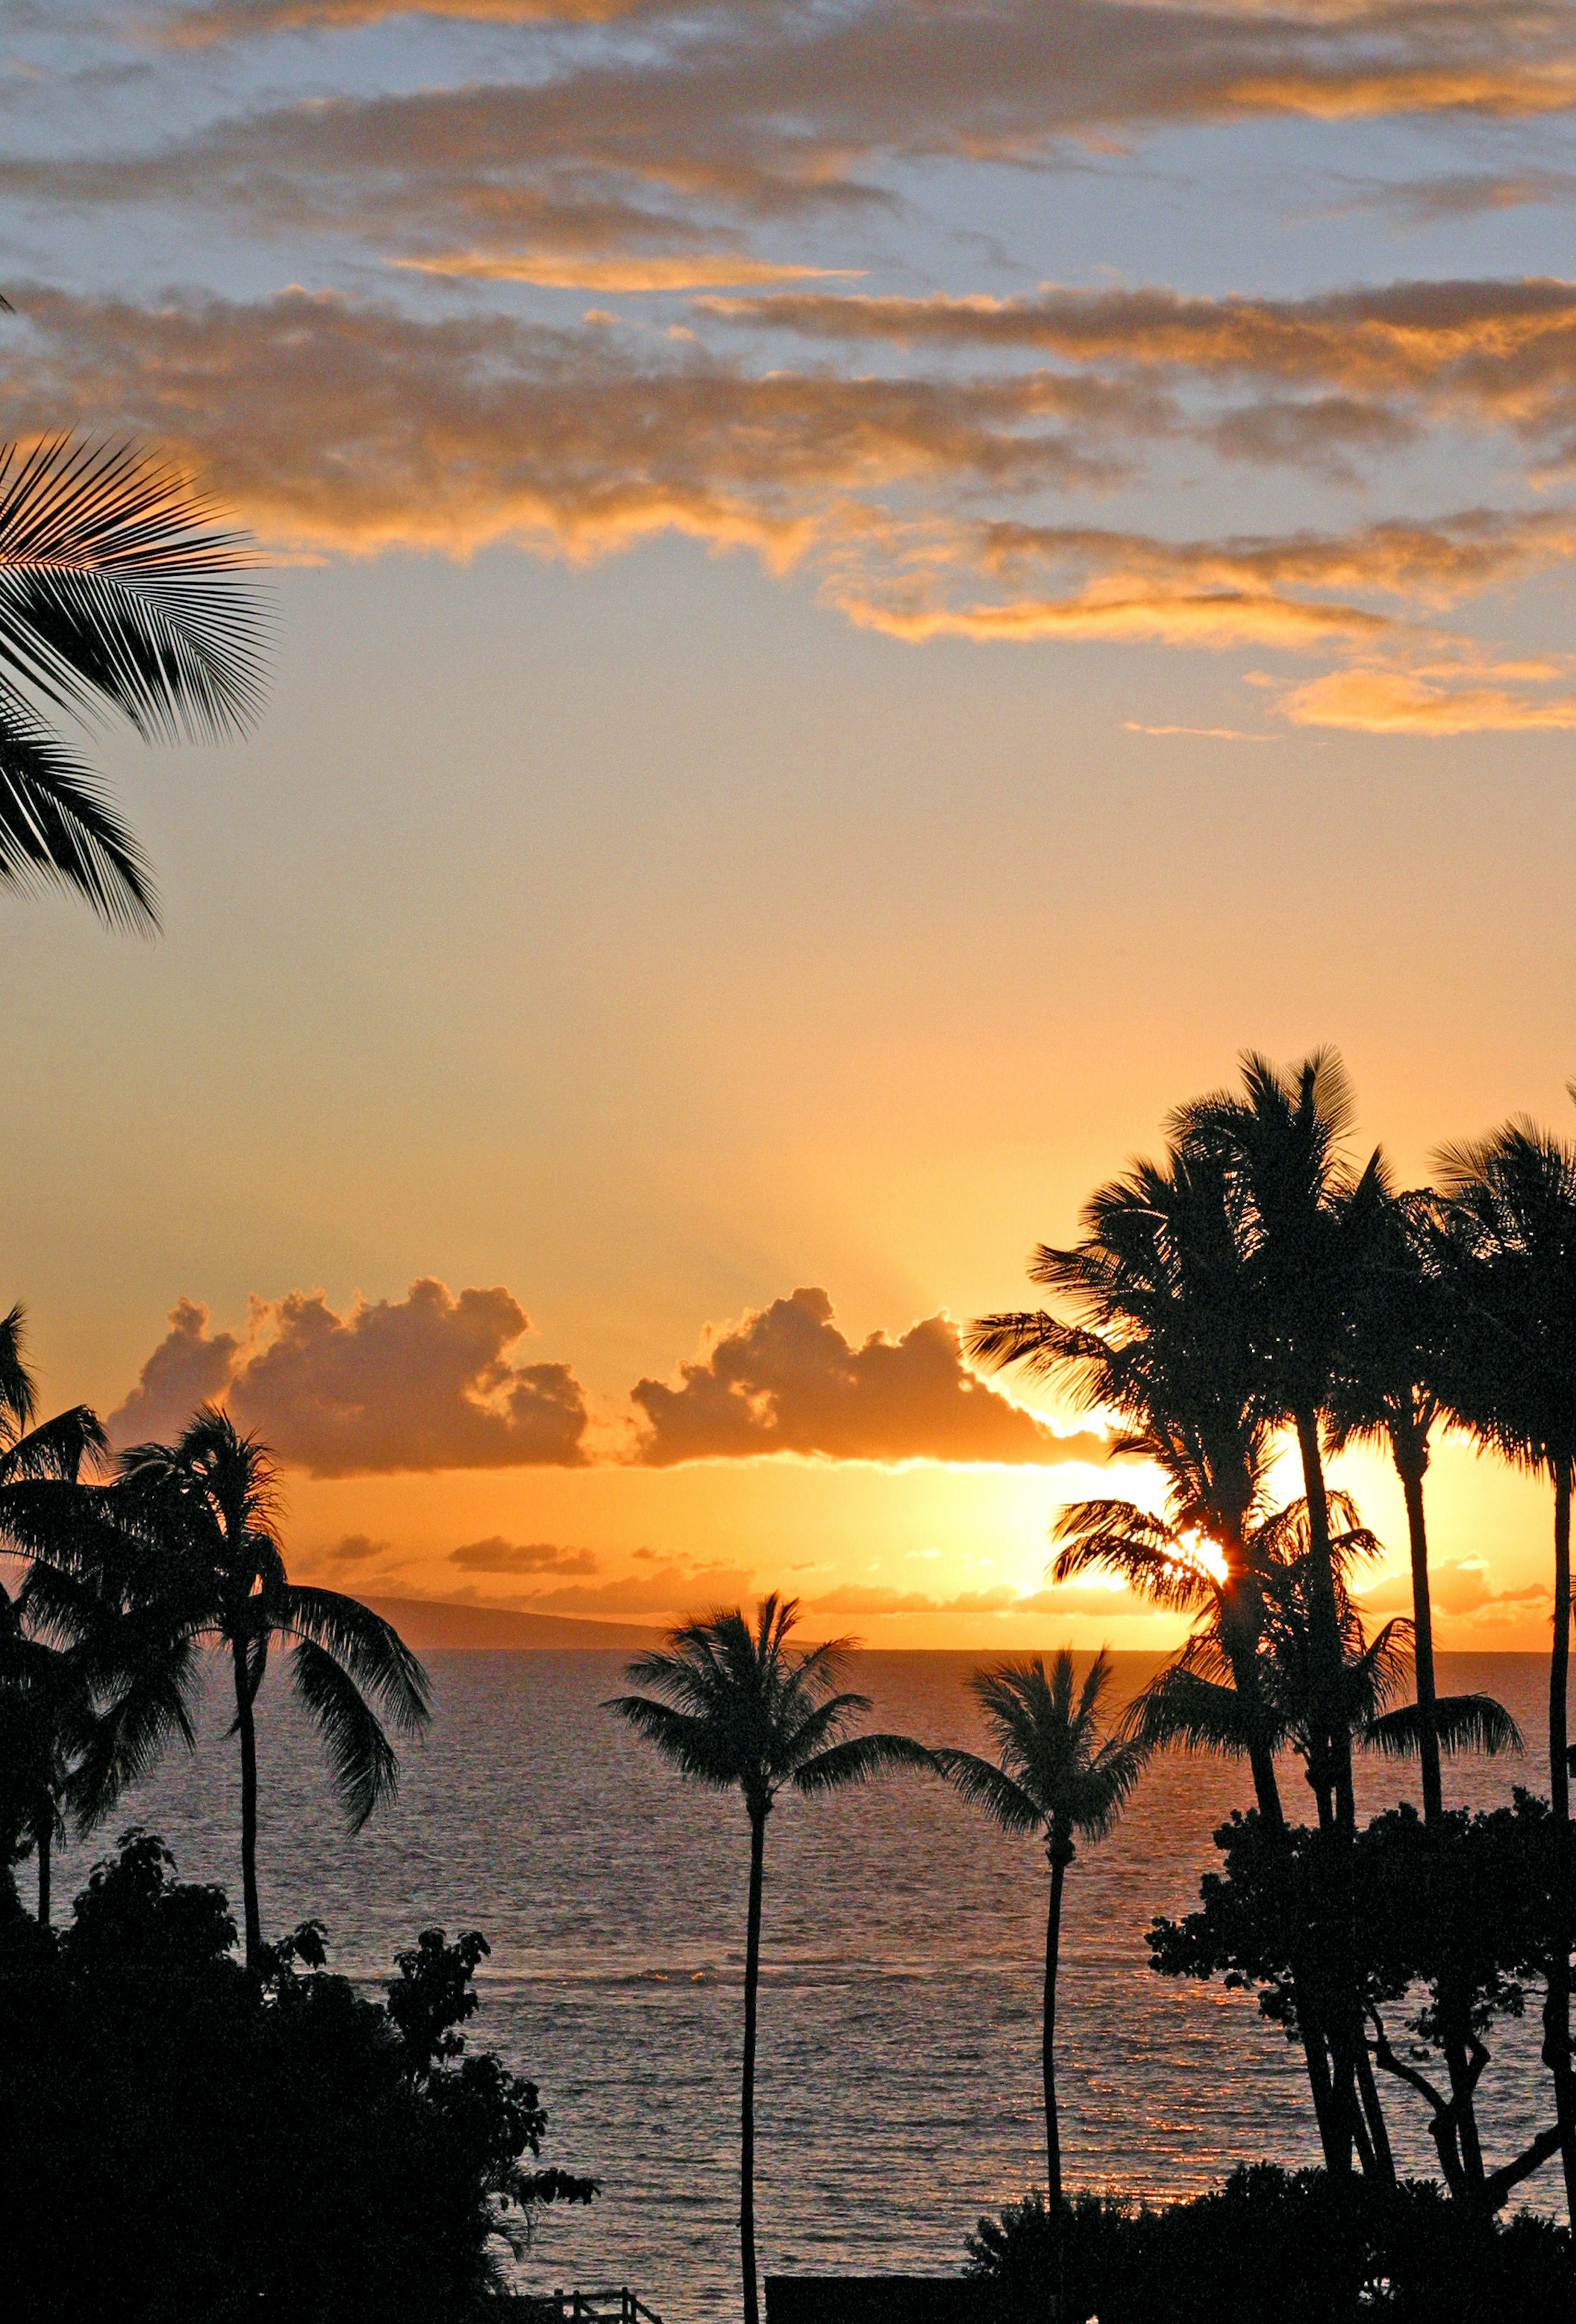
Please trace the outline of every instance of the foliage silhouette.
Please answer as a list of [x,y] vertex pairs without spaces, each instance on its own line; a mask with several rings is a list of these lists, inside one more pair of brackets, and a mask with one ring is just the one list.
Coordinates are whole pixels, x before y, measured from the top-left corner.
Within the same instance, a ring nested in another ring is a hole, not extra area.
[[10,2313],[26,2324],[151,2324],[266,2312],[331,2324],[435,2324],[477,2314],[500,2280],[500,2238],[519,2245],[542,2201],[589,2201],[595,2182],[534,2165],[547,2126],[537,2090],[487,2052],[466,2056],[454,2028],[475,2004],[468,1974],[438,1931],[423,1933],[421,1958],[444,1963],[445,2007],[425,2006],[431,2054],[423,2061],[403,2034],[408,1974],[403,1966],[382,2006],[321,1969],[321,1930],[311,1923],[264,1953],[264,1978],[250,1977],[231,1957],[236,1925],[221,1889],[180,1884],[159,1839],[135,1831],[92,1877],[58,1940],[16,1914],[0,1921],[0,1998],[8,2034],[0,2052],[0,2155]]
[[76,891],[107,923],[145,931],[158,926],[148,862],[97,779],[60,742],[49,724],[51,714],[116,710],[146,740],[241,733],[254,722],[261,698],[257,609],[237,578],[251,559],[245,535],[216,526],[212,509],[169,464],[125,446],[103,446],[60,436],[24,450],[14,443],[0,447],[0,883],[49,881]]

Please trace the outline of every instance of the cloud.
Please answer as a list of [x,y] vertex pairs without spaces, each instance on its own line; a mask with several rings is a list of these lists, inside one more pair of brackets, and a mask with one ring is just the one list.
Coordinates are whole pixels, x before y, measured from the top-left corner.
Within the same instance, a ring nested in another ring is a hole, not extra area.
[[227,1388],[242,1348],[239,1339],[227,1332],[209,1334],[207,1305],[181,1297],[168,1314],[169,1332],[142,1366],[137,1383],[107,1423],[111,1435],[118,1444],[165,1441],[177,1435],[197,1406],[221,1399]]
[[1569,732],[1576,728],[1576,693],[1551,694],[1543,687],[1543,672],[1517,687],[1476,683],[1472,659],[1469,656],[1459,669],[1417,674],[1404,670],[1361,668],[1330,673],[1293,689],[1276,706],[1293,724],[1381,734],[1438,737],[1482,733]]
[[857,1348],[839,1331],[826,1291],[803,1287],[722,1332],[703,1359],[681,1363],[678,1388],[648,1378],[637,1381],[631,1397],[646,1422],[637,1457],[645,1465],[786,1452],[847,1460],[1039,1462],[1106,1461],[1104,1440],[1089,1432],[1064,1437],[966,1369],[957,1325],[943,1314],[921,1320],[895,1341],[876,1331]]
[[1552,457],[1564,457],[1576,436],[1576,283],[1548,277],[1408,281],[1293,300],[1187,296],[1166,288],[1096,289],[1050,285],[1032,299],[872,296],[859,293],[794,292],[699,300],[707,312],[737,327],[783,331],[821,341],[881,342],[952,352],[1033,354],[1070,363],[1184,374],[1202,382],[1293,384],[1315,392],[1313,403],[1258,405],[1211,423],[1216,439],[1243,456],[1279,459],[1365,438],[1383,451],[1414,420],[1411,411],[1508,429],[1531,444],[1545,439]]
[[521,282],[539,286],[625,293],[667,292],[725,285],[858,275],[861,270],[775,263],[738,254],[710,252],[598,256],[530,252],[516,254],[459,253],[394,262],[407,270],[450,279]]
[[109,1420],[111,1434],[123,1443],[157,1419],[161,1434],[173,1434],[190,1416],[191,1388],[226,1402],[238,1425],[257,1432],[282,1461],[321,1477],[405,1471],[584,1464],[588,1416],[583,1390],[565,1364],[516,1365],[506,1353],[530,1328],[526,1314],[505,1288],[466,1288],[457,1297],[433,1277],[417,1279],[403,1301],[357,1302],[340,1315],[320,1292],[293,1291],[273,1302],[254,1300],[245,1342],[227,1333],[208,1335],[206,1310],[182,1300],[172,1314],[172,1330],[144,1367],[137,1387]]
[[[1471,1558],[1434,1565],[1430,1575],[1431,1601],[1436,1612],[1462,1617],[1495,1609],[1536,1610],[1552,1603],[1548,1585],[1536,1582],[1515,1589],[1493,1590],[1488,1566],[1482,1559]],[[1411,1615],[1414,1600],[1410,1575],[1401,1575],[1383,1581],[1361,1594],[1363,1613],[1374,1616]]]
[[[871,180],[891,161],[1039,162],[1169,124],[1302,115],[1324,121],[1440,112],[1532,116],[1568,109],[1576,98],[1576,73],[1562,12],[1517,0],[1347,0],[1347,5],[1188,5],[1188,0],[957,0],[931,8],[895,0],[825,10],[763,5],[674,7],[671,20],[616,0],[570,0],[554,11],[498,0],[438,0],[435,14],[576,25],[631,14],[645,18],[640,46],[564,42],[527,78],[389,96],[322,97],[230,120],[161,152],[73,178],[73,164],[12,163],[11,187],[72,202],[163,198],[205,208],[227,199],[265,219],[316,208],[387,235],[431,232],[440,214],[481,224],[560,179],[615,198],[626,187],[761,213],[881,199]],[[166,36],[183,42],[274,31],[364,25],[405,11],[371,0],[219,0],[164,20]]]
[[394,1545],[387,1541],[357,1533],[345,1536],[319,1550],[316,1554],[319,1560],[336,1564],[360,1564],[375,1559],[392,1557],[394,1554]]
[[545,1591],[535,1591],[511,1602],[533,1612],[591,1616],[611,1619],[658,1616],[678,1620],[688,1615],[755,1602],[753,1570],[719,1563],[697,1563],[683,1558],[654,1561],[638,1573],[596,1583],[568,1583]]
[[1023,1593],[1006,1583],[961,1591],[947,1597],[873,1584],[843,1585],[815,1598],[805,1609],[812,1628],[838,1618],[875,1619],[895,1615],[951,1618],[969,1616],[1018,1618],[1029,1615],[1093,1616],[1114,1620],[1152,1616],[1154,1609],[1128,1591],[1089,1583]]
[[547,1543],[515,1544],[496,1536],[459,1546],[450,1553],[449,1562],[468,1571],[493,1573],[527,1573],[550,1572],[588,1576],[598,1571],[598,1561],[589,1549],[571,1549]]

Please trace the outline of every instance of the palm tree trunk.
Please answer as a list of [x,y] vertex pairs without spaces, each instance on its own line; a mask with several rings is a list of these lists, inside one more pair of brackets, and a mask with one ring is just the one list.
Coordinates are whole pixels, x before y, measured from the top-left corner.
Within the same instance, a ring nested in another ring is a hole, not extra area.
[[1422,1463],[1396,1444],[1394,1454],[1403,1487],[1408,1526],[1414,1618],[1414,1670],[1420,1734],[1420,1766],[1424,1820],[1429,1826],[1436,1826],[1443,1812],[1442,1766],[1437,1729],[1436,1694]]
[[1553,2076],[1568,2211],[1576,2219],[1576,2080],[1571,2049],[1571,1953],[1573,1928],[1567,1705],[1571,1612],[1571,1516],[1572,1465],[1568,1455],[1555,1461],[1555,1580],[1549,1706],[1550,1779],[1556,1841],[1553,1883],[1553,1915],[1544,2013],[1544,2058]]
[[745,1988],[745,2021],[741,2104],[741,2176],[740,2235],[745,2324],[759,2324],[755,2233],[754,2183],[755,2135],[754,2096],[764,1860],[765,1811],[751,1810],[751,1858],[747,1915]]
[[[1420,1773],[1425,1830],[1436,1840],[1443,1821],[1442,1775],[1437,1726],[1437,1702],[1423,1485],[1428,1456],[1426,1443],[1406,1438],[1397,1425],[1392,1429],[1392,1448],[1407,1515],[1414,1606],[1415,1693],[1419,1715]],[[1451,1978],[1442,1987],[1442,2037],[1452,2098],[1451,2131],[1457,2144],[1465,2184],[1471,2197],[1480,2196],[1485,2178],[1475,2113],[1474,2079],[1470,2063],[1469,2003],[1457,1978]]]
[[1320,1668],[1320,1700],[1314,1711],[1329,1757],[1336,1810],[1330,1907],[1321,1917],[1333,1948],[1329,1974],[1335,1999],[1330,2042],[1337,2134],[1326,2164],[1338,2175],[1349,2175],[1359,2119],[1358,2052],[1364,2040],[1357,1986],[1355,1954],[1355,1812],[1349,1732],[1339,1702],[1342,1653],[1336,1600],[1328,1497],[1323,1472],[1317,1411],[1298,1412],[1295,1421],[1309,1518],[1314,1648]]
[[1047,2147],[1047,2206],[1051,2236],[1052,2318],[1061,2317],[1063,2255],[1061,2164],[1054,2065],[1055,2008],[1061,1909],[1066,1858],[1065,1850],[1053,1840],[1051,1862],[1051,1884],[1047,1922],[1043,2020],[1043,2073]]
[[36,1829],[37,1877],[37,1919],[40,1926],[50,1927],[51,1914],[51,1868],[53,1816],[51,1812],[42,1820]]
[[240,1740],[242,1791],[242,1835],[241,1843],[246,1952],[247,1970],[255,1976],[260,1969],[262,1944],[256,1872],[257,1778],[254,1702],[247,1677],[244,1650],[238,1642],[233,1649],[237,1727]]
[[[1339,2169],[1339,2117],[1333,2105],[1325,2031],[1313,1998],[1305,1938],[1300,1925],[1294,1925],[1289,1935],[1288,1947],[1298,2029],[1327,2171]],[[1247,1754],[1261,1822],[1277,1856],[1286,1849],[1286,1825],[1273,1751],[1268,1743],[1256,1736]],[[1261,1705],[1253,1644],[1238,1628],[1229,1637],[1234,1684],[1248,1711],[1251,1733],[1260,1726]]]

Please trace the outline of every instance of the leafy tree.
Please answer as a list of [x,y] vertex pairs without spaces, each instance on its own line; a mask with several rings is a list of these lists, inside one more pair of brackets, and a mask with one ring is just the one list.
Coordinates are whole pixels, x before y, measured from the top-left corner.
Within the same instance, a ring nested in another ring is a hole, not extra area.
[[260,700],[257,612],[236,579],[249,558],[244,535],[215,527],[211,508],[169,464],[125,446],[98,446],[60,436],[24,450],[14,443],[0,449],[0,882],[49,881],[76,891],[107,922],[137,929],[158,925],[148,863],[97,779],[60,742],[48,723],[52,714],[116,710],[144,740],[241,733],[253,723]]
[[[164,2324],[176,2318],[274,2314],[327,2324],[441,2324],[478,2314],[501,2281],[502,2245],[522,2246],[542,2203],[590,2201],[595,2181],[538,2163],[548,2120],[537,2089],[488,2052],[468,2052],[457,2030],[476,2006],[470,1972],[486,1942],[425,1931],[378,2003],[324,1969],[323,1931],[312,1922],[263,1950],[258,1976],[232,1958],[237,1930],[222,1889],[179,1883],[168,1851],[153,1834],[131,1831],[115,1858],[97,1868],[58,1939],[20,1919],[0,1923],[0,2001],[8,2034],[0,2050],[0,2184],[4,2189],[9,2310],[24,2324]],[[411,2009],[412,1963],[424,1999]]]
[[1141,1774],[1145,1747],[1133,1741],[1100,1737],[1099,1711],[1113,1674],[1104,1649],[1095,1657],[1076,1695],[1073,1654],[1063,1648],[1047,1674],[1042,1659],[976,1672],[970,1683],[998,1754],[996,1762],[955,1748],[935,1751],[936,1763],[966,1800],[981,1808],[1002,1831],[1042,1838],[1050,1868],[1043,1985],[1042,2060],[1046,2126],[1049,2203],[1053,2222],[1061,2217],[1061,2165],[1054,2064],[1055,2004],[1064,1880],[1080,1840],[1093,1843],[1111,1832]]
[[[1528,1980],[1544,1976],[1559,1852],[1557,1829],[1545,1803],[1517,1787],[1513,1806],[1475,1815],[1451,1811],[1431,1829],[1405,1804],[1373,1820],[1358,1833],[1355,1857],[1358,1985],[1372,2062],[1429,2107],[1428,2124],[1449,2189],[1475,2215],[1494,2210],[1559,2147],[1557,2125],[1474,2182],[1463,2168],[1459,2095],[1423,2069],[1452,2035],[1457,1996],[1464,1997],[1473,2089],[1491,2060],[1486,2039],[1497,2019],[1522,2015]],[[1329,1887],[1298,1875],[1325,1842],[1323,1833],[1304,1829],[1292,1833],[1290,1851],[1270,1846],[1256,1814],[1237,1812],[1214,1834],[1223,1868],[1203,1877],[1199,1909],[1179,1921],[1157,1919],[1148,1935],[1154,1967],[1163,1974],[1222,1978],[1228,1987],[1257,1989],[1261,2012],[1293,2039],[1300,1988],[1291,1973],[1292,1952],[1309,1900],[1328,1897]],[[1393,2041],[1389,2020],[1401,2012],[1405,2040]]]
[[885,1733],[847,1735],[849,1722],[870,1707],[868,1698],[838,1687],[854,1642],[844,1638],[797,1652],[786,1643],[798,1618],[797,1600],[763,1599],[753,1629],[743,1609],[713,1612],[674,1628],[663,1648],[631,1660],[626,1674],[634,1686],[654,1690],[616,1697],[604,1706],[624,1719],[688,1779],[710,1788],[740,1792],[750,1831],[741,2112],[740,2243],[746,2324],[758,2324],[754,2196],[754,2095],[765,1826],[777,1797],[785,1790],[811,1796],[859,1783],[896,1766],[934,1766],[930,1753],[908,1738]]

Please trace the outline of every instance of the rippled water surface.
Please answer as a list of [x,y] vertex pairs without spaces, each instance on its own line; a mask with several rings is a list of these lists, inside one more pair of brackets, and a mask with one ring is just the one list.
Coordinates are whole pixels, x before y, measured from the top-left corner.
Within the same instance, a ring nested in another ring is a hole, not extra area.
[[[689,1791],[598,1703],[620,1685],[620,1661],[597,1653],[434,1654],[436,1715],[426,1744],[409,1753],[398,1804],[357,1838],[344,1834],[311,1738],[273,1683],[263,1703],[261,1862],[264,1928],[279,1931],[312,1914],[329,1923],[334,1967],[375,1980],[419,1929],[480,1927],[492,1945],[472,2034],[538,2080],[552,2122],[543,2159],[598,2175],[606,2192],[592,2211],[551,2215],[524,2270],[534,2284],[629,2282],[672,2324],[737,2311],[737,2116],[747,1831],[738,1802]],[[1046,1874],[1034,1844],[1003,1839],[936,1783],[899,1775],[861,1793],[780,1806],[768,1829],[758,2112],[757,2233],[763,2271],[839,2265],[950,2272],[977,2217],[1044,2177],[1038,2056]],[[1057,2041],[1069,2182],[1172,2197],[1203,2188],[1243,2157],[1316,2160],[1312,2118],[1292,2053],[1247,1997],[1154,1976],[1142,1935],[1153,1914],[1187,1908],[1213,1855],[1211,1829],[1249,1795],[1244,1771],[1177,1757],[1152,1768],[1113,1840],[1081,1853],[1068,1877]],[[238,1902],[236,1771],[215,1687],[199,1753],[170,1764],[134,1801],[136,1818],[165,1834],[186,1877],[222,1879]],[[935,1742],[979,1742],[965,1686],[973,1655],[860,1655],[856,1683],[875,1699],[874,1722]],[[1516,1779],[1547,1790],[1539,1747],[1545,1665],[1534,1657],[1442,1658],[1442,1687],[1488,1686],[1516,1712],[1530,1739],[1526,1762],[1467,1763],[1446,1775],[1451,1800],[1496,1804]],[[1546,2098],[1532,2024],[1497,2036],[1483,2118],[1494,2154],[1540,2126]],[[1386,2093],[1400,2165],[1422,2173],[1433,2160],[1416,2107]],[[1365,1808],[1389,1803],[1402,1779],[1380,1766],[1367,1771]],[[81,1851],[60,1866],[60,1895],[69,1898],[90,1858]],[[1125,1690],[1154,1665],[1118,1656]],[[1558,2191],[1545,2172],[1528,2191],[1552,2208]],[[1301,1814],[1295,1765],[1286,1771],[1288,1805]]]

